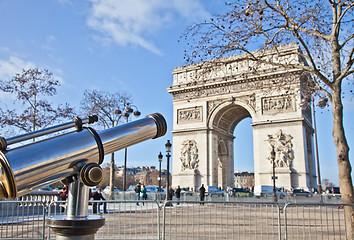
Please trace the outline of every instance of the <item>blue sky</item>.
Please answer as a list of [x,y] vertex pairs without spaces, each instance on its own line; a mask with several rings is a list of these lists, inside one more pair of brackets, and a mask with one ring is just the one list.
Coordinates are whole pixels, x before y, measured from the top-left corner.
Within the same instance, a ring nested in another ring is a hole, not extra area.
[[[159,112],[166,118],[168,125],[168,132],[166,136],[130,147],[128,151],[128,166],[157,165],[157,156],[160,151],[164,154],[164,145],[168,139],[172,139],[172,97],[165,89],[172,84],[172,72],[174,68],[185,64],[183,57],[183,53],[186,42],[178,42],[186,27],[195,22],[199,22],[213,14],[219,13],[224,6],[223,1],[181,0],[123,0],[119,1],[109,0],[105,1],[97,0],[86,1],[54,0],[23,1],[17,0],[0,0],[0,28],[2,32],[0,40],[0,79],[9,80],[16,73],[20,73],[23,68],[34,67],[49,69],[61,83],[57,94],[53,99],[54,104],[68,102],[78,110],[85,89],[93,89],[109,91],[124,91],[130,94],[142,115]],[[335,149],[333,144],[330,109],[317,111],[317,121],[321,170],[321,176],[338,185],[338,173]],[[250,120],[245,119],[236,128],[235,170],[253,171],[252,140],[252,130],[249,124]],[[354,106],[353,99],[345,99],[344,119],[349,146],[354,144],[354,127],[351,123],[354,115]],[[11,104],[11,96],[0,94],[0,105]],[[116,154],[116,165],[122,165],[124,157],[123,150]],[[349,158],[354,157],[352,150]]]

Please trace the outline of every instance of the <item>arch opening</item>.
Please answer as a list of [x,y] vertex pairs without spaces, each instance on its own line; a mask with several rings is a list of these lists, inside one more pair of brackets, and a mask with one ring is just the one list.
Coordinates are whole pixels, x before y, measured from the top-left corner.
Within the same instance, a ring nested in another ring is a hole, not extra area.
[[[225,190],[229,187],[234,187],[235,185],[234,172],[235,160],[240,158],[238,156],[241,148],[244,157],[247,154],[252,155],[246,160],[252,161],[251,166],[253,169],[253,133],[250,124],[252,120],[251,115],[247,109],[237,104],[230,104],[223,107],[216,113],[212,123],[213,128],[219,130],[216,134],[218,139],[217,148],[216,161],[214,161],[213,184]],[[248,138],[247,145],[242,141]],[[241,129],[247,127],[247,131],[246,132]]]

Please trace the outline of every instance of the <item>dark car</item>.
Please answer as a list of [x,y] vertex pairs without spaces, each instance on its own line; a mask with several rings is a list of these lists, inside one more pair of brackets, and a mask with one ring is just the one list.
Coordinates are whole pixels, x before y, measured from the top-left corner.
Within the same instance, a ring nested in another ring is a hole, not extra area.
[[329,199],[333,197],[336,197],[338,200],[341,196],[340,189],[339,187],[327,187],[325,192],[327,196]]
[[302,196],[311,197],[314,195],[310,192],[302,189],[295,189],[289,194],[293,197],[298,196]]
[[326,193],[339,194],[340,194],[340,188],[338,187],[327,187],[326,189]]
[[252,195],[253,194],[249,191],[245,189],[241,188],[233,188],[231,194],[232,196],[239,197],[251,197]]

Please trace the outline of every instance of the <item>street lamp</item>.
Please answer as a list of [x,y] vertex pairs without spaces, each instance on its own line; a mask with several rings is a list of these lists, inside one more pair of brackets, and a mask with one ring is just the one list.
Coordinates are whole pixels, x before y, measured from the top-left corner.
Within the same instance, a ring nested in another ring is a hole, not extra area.
[[[126,122],[127,124],[129,120],[129,116],[133,113],[133,115],[137,117],[140,116],[141,113],[138,111],[136,106],[135,105],[127,104],[126,108],[125,106],[125,111],[122,113],[122,111],[118,109],[117,111],[116,109],[116,114],[123,114],[121,115],[126,118]],[[123,191],[127,190],[126,189],[126,174],[127,156],[127,148],[125,148],[124,162],[123,171]],[[136,109],[135,111],[130,107],[135,107]]]
[[172,146],[169,139],[168,141],[167,139],[167,143],[165,145],[166,150],[167,154],[166,153],[167,161],[167,172],[166,189],[166,201],[168,201],[168,193],[170,185],[169,180],[169,161],[171,156],[170,154],[171,150],[171,146]]
[[161,153],[161,151],[158,156],[159,166],[159,190],[157,191],[161,192],[161,164],[163,156]]
[[[318,147],[317,132],[315,110],[314,98],[312,97],[313,114],[314,128],[315,144],[316,160],[317,166],[317,170],[318,176],[317,174],[318,180],[318,184],[317,188],[318,194],[321,194],[322,190],[321,183],[320,171],[319,158]],[[318,103],[317,105],[322,109],[327,105],[328,99],[326,98],[321,98]]]
[[[304,98],[304,99],[300,106],[304,109],[306,109],[309,102],[311,101],[312,103],[313,124],[314,130],[315,150],[316,157],[317,173],[317,182],[318,180],[317,188],[318,194],[321,194],[322,190],[321,183],[320,171],[319,158],[318,144],[317,135],[316,118],[316,114],[314,97],[312,96]],[[325,97],[321,97],[323,98],[320,98],[317,104],[318,107],[322,109],[327,106],[328,99]]]
[[275,154],[276,154],[274,150],[274,146],[272,146],[272,150],[270,154],[271,160],[272,160],[273,174],[272,178],[273,180],[273,201],[276,202],[277,202],[276,188],[275,183],[276,178],[275,175]]

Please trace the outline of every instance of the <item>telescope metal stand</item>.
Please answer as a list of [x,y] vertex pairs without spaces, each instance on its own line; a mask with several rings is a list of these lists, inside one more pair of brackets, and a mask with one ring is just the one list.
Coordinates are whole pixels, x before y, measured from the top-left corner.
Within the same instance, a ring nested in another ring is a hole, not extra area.
[[67,208],[67,215],[62,215],[58,216],[50,217],[46,220],[47,224],[55,234],[55,240],[94,240],[94,236],[98,229],[103,226],[105,222],[105,218],[99,215],[88,215],[88,206],[89,190],[87,186],[82,183],[79,179],[75,179],[69,186],[69,192]]

